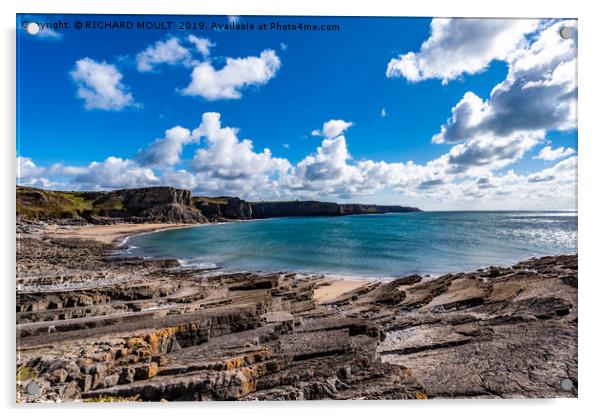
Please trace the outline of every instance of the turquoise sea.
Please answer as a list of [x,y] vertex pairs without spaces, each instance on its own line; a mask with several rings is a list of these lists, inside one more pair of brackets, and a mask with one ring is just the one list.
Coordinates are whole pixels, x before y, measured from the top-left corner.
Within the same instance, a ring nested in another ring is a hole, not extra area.
[[171,230],[133,236],[126,242],[128,254],[149,257],[178,259],[184,265],[221,268],[234,271],[289,271],[351,277],[390,277],[415,273],[437,275],[452,272],[468,271],[492,265],[507,266],[534,256],[577,253],[577,213],[564,211],[493,212],[426,212],[336,217],[277,218],[264,220],[242,221]]

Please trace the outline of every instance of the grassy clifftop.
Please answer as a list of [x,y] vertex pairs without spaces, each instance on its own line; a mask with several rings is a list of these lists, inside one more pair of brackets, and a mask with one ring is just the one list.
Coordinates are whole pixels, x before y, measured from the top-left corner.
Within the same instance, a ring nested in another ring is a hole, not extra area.
[[19,219],[26,221],[67,221],[99,223],[114,222],[131,222],[135,223],[146,222],[171,223],[204,223],[206,219],[199,210],[192,205],[190,192],[186,190],[180,190],[169,187],[155,187],[109,191],[88,192],[68,191],[52,191],[29,187],[16,186],[16,212]]
[[93,192],[82,192],[50,191],[29,187],[17,186],[16,191],[16,207],[17,213],[21,218],[29,220],[49,220],[63,218],[67,219],[80,217],[83,213],[95,214],[97,215],[103,211],[110,210],[122,210],[122,201],[118,198],[99,199],[100,194]]

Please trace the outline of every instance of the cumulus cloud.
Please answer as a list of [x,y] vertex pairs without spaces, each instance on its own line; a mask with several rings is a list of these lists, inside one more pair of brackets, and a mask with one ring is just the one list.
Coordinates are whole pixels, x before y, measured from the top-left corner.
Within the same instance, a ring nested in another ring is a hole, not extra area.
[[317,148],[315,153],[306,157],[298,164],[297,169],[300,176],[305,179],[311,182],[318,181],[335,181],[352,174],[351,170],[346,161],[351,158],[347,148],[346,140],[344,136],[339,136],[334,138],[328,138],[324,139],[321,146]]
[[[148,72],[153,70],[159,65],[163,64],[172,65],[183,64],[188,66],[192,65],[192,59],[190,51],[186,47],[182,46],[179,39],[175,37],[171,37],[165,41],[158,41],[151,45],[143,51],[137,54],[136,59],[138,72]],[[193,38],[198,42],[202,41],[193,35],[189,35],[189,40],[196,44],[191,38]]]
[[548,168],[536,173],[532,174],[527,177],[529,182],[533,183],[540,182],[547,182],[555,180],[566,181],[571,182],[575,180],[577,165],[577,158],[574,156],[559,162],[551,168]]
[[387,77],[403,77],[412,83],[432,78],[441,79],[444,84],[465,74],[474,74],[485,69],[492,60],[504,60],[520,45],[525,42],[525,35],[535,30],[538,24],[537,20],[525,19],[481,19],[465,18],[445,19],[437,18],[432,20],[430,37],[424,42],[418,52],[409,52],[391,60],[388,64],[386,73]]
[[[513,152],[496,151],[490,154],[485,146],[469,152],[464,148],[449,152],[426,163],[355,160],[351,154],[343,134],[330,138],[324,136],[321,145],[294,166],[287,159],[275,157],[267,148],[260,152],[254,151],[251,139],[239,139],[239,129],[222,126],[220,113],[205,113],[199,126],[192,131],[178,126],[166,131],[165,137],[150,144],[145,155],[150,158],[160,148],[166,146],[169,162],[179,161],[173,164],[154,165],[155,171],[144,164],[141,150],[134,160],[112,157],[80,167],[55,164],[49,168],[39,167],[29,158],[22,157],[19,164],[22,177],[27,177],[26,184],[45,187],[57,186],[68,189],[109,189],[158,185],[167,185],[190,189],[199,194],[219,195],[228,194],[250,199],[309,198],[355,200],[383,191],[389,196],[395,195],[405,203],[428,208],[552,208],[573,206],[576,189],[576,156],[570,157],[549,168],[521,176],[510,170],[502,175],[496,172],[516,157]],[[194,157],[187,161],[181,161],[181,149],[174,145],[171,140],[181,144],[193,143],[196,137],[200,139]]]
[[158,185],[160,182],[151,169],[138,166],[134,161],[111,156],[101,162],[92,162],[79,174],[74,177],[73,181],[79,184],[80,187],[86,189],[110,189],[140,187]]
[[413,164],[377,162],[369,160],[354,161],[349,151],[346,139],[342,133],[353,124],[340,120],[332,120],[325,123],[321,131],[317,130],[311,134],[323,136],[323,140],[320,146],[313,152],[300,161],[293,169],[291,175],[282,180],[285,186],[305,196],[316,198],[326,195],[335,196],[339,198],[348,198],[352,196],[373,194],[387,186],[400,185],[402,181],[410,181],[418,176],[425,177],[426,173],[422,167],[417,167]]
[[17,182],[21,183],[30,179],[41,176],[45,172],[45,168],[37,166],[31,158],[27,157],[17,156]]
[[97,62],[87,57],[77,61],[74,68],[69,74],[78,87],[77,93],[77,97],[83,99],[85,108],[89,110],[96,109],[117,111],[129,106],[135,106],[136,104],[132,95],[121,81],[123,76],[116,67],[105,62]]
[[188,42],[193,43],[197,51],[203,55],[206,59],[210,54],[210,49],[216,45],[207,38],[200,38],[194,35],[190,34],[187,38]]
[[192,136],[190,130],[179,126],[177,126],[165,131],[165,138],[156,139],[148,148],[139,151],[136,158],[143,166],[152,166],[173,165],[179,163],[181,154],[184,146],[194,142],[198,142],[198,137]]
[[539,142],[542,137],[537,135],[518,135],[514,136],[497,138],[492,136],[484,137],[478,137],[461,144],[454,146],[445,156],[448,162],[451,166],[449,172],[456,173],[463,172],[475,167],[480,167],[484,168],[488,171],[495,170],[510,164],[522,158],[525,153]]
[[197,150],[191,164],[191,168],[195,171],[217,179],[265,179],[273,174],[283,173],[289,169],[290,165],[287,160],[280,158],[273,158],[270,149],[266,148],[261,152],[254,152],[252,140],[238,138],[238,129],[234,128],[221,126],[221,115],[217,113],[205,113],[202,117],[202,123],[193,131],[193,135],[205,139],[206,147]]
[[208,100],[231,99],[238,99],[242,97],[242,90],[250,86],[261,86],[266,84],[270,79],[274,77],[281,65],[280,59],[272,49],[266,49],[258,56],[251,56],[243,58],[227,58],[225,66],[218,70],[210,62],[203,62],[196,65],[191,75],[191,83],[181,91],[183,95],[199,96]]
[[538,155],[535,156],[534,159],[539,159],[547,161],[552,161],[565,158],[575,153],[574,149],[570,147],[565,148],[561,147],[554,149],[550,146],[546,146],[539,151]]
[[329,139],[336,137],[340,135],[350,127],[353,126],[353,123],[342,120],[337,120],[333,119],[324,123],[322,129],[316,129],[311,132],[312,136],[323,136]]
[[454,143],[471,139],[483,135],[508,136],[523,132],[539,132],[549,130],[568,130],[576,127],[576,99],[577,95],[576,76],[576,45],[573,39],[563,40],[558,34],[560,27],[572,24],[564,21],[551,24],[543,24],[537,32],[535,41],[512,52],[506,57],[509,67],[506,79],[494,87],[486,101],[469,91],[452,110],[452,115],[432,139],[434,143]]

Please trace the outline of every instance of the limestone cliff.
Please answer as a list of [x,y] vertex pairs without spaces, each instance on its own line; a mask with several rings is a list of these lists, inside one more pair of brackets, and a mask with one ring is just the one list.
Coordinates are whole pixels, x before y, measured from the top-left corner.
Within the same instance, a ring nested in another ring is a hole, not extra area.
[[17,202],[17,217],[22,221],[42,221],[58,223],[91,223],[102,224],[120,222],[142,223],[147,222],[172,223],[202,223],[210,221],[261,219],[277,217],[324,216],[336,216],[356,214],[370,214],[420,211],[414,207],[355,204],[340,204],[329,202],[311,201],[249,202],[237,197],[216,197],[192,196],[190,191],[168,187],[152,187],[111,191],[70,192],[64,191],[53,191],[34,188],[17,186],[16,192]]

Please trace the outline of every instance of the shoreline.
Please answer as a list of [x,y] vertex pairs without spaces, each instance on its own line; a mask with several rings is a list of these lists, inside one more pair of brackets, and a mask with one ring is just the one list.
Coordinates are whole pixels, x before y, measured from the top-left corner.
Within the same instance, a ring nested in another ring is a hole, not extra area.
[[[73,225],[65,226],[53,224],[45,225],[43,229],[33,233],[27,233],[33,237],[65,238],[69,239],[90,240],[100,243],[113,245],[115,250],[121,250],[131,237],[169,230],[228,224],[229,223],[269,220],[270,219],[256,219],[252,220],[238,220],[201,223],[122,223],[103,225],[88,224],[84,225]],[[372,283],[386,284],[397,279],[401,276],[378,277],[370,276],[365,277],[360,276],[292,271],[283,271],[284,274],[294,274],[299,277],[318,276],[323,280],[324,285],[320,286],[315,290],[313,298],[317,304],[326,304],[342,297]],[[448,274],[456,274],[466,272],[462,270],[436,274],[431,273],[419,274],[424,281],[431,281]],[[229,270],[222,266],[215,268],[227,274],[233,274],[250,273],[247,271]],[[520,259],[509,265],[494,265],[502,268],[509,267],[518,262],[523,262],[539,257],[532,257],[527,259]],[[277,271],[257,271],[253,272],[262,275],[271,275]],[[573,255],[573,253],[553,254],[547,256],[556,256]],[[124,251],[123,256],[132,257]],[[491,266],[482,266],[482,270]],[[180,265],[180,261],[174,258]],[[164,258],[156,258],[160,260]]]
[[[155,232],[172,229],[177,229],[201,226],[205,224],[173,223],[119,223],[121,224],[99,225],[84,225],[80,226],[76,225],[72,226],[48,225],[41,230],[31,234],[35,237],[46,236],[50,238],[71,238],[88,240],[92,240],[101,243],[112,244],[118,247],[122,245],[124,240],[135,235]],[[117,241],[122,240],[122,242]]]
[[[213,222],[211,223],[192,224],[182,223],[167,224],[161,223],[128,223],[104,225],[76,225],[72,226],[46,225],[43,230],[30,234],[34,237],[42,237],[89,240],[100,243],[113,245],[116,249],[120,249],[130,237],[163,231],[231,223],[232,222]],[[313,299],[319,304],[327,303],[378,280],[371,278],[365,279],[324,275],[322,279],[324,284],[316,289]],[[230,273],[242,273],[234,271],[226,271]],[[265,271],[266,275],[272,274]]]

